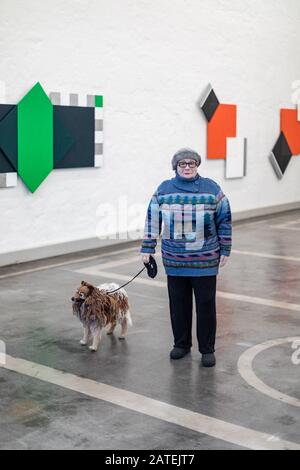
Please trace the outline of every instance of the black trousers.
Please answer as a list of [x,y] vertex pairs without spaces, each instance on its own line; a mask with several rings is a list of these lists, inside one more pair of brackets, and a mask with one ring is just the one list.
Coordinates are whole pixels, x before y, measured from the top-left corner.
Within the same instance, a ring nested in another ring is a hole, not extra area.
[[202,354],[210,353],[215,351],[215,342],[217,322],[216,317],[216,282],[217,276],[200,276],[196,277],[176,276],[171,276],[167,275],[167,280],[171,321],[174,338],[174,347],[186,348],[187,349],[192,346],[192,324],[193,302],[193,293],[194,291],[197,317],[197,335],[199,350]]

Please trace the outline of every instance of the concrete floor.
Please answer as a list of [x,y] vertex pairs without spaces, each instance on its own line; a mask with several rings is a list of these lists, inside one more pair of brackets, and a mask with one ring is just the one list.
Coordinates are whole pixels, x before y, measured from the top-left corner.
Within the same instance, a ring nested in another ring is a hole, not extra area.
[[[270,396],[245,381],[238,368],[239,357],[253,346],[267,341],[291,337],[300,339],[300,211],[294,211],[234,226],[232,255],[218,277],[217,290],[218,331],[216,347],[217,366],[211,370],[202,368],[195,338],[192,354],[179,361],[169,361],[169,351],[172,346],[165,275],[159,258],[159,274],[153,281],[144,273],[126,288],[131,304],[134,324],[124,342],[104,335],[99,351],[93,354],[79,345],[81,327],[72,316],[69,298],[82,279],[98,284],[114,280],[121,284],[123,275],[132,277],[141,267],[138,243],[131,243],[126,247],[107,249],[96,259],[61,258],[0,269],[0,340],[5,341],[8,355],[105,384],[127,391],[174,406],[174,411],[183,409],[200,417],[200,426],[195,430],[188,420],[186,425],[175,424],[171,415],[159,420],[151,409],[151,400],[146,413],[116,405],[110,398],[98,399],[79,392],[0,367],[1,400],[0,405],[0,449],[243,449],[256,447],[246,432],[237,440],[234,424],[256,433],[262,448],[271,444],[280,448],[282,440],[300,445],[300,392],[299,381],[300,365],[292,364],[293,344],[289,341],[275,344],[256,355],[252,364],[256,382],[270,388]],[[217,418],[201,428],[203,417]],[[231,425],[221,439],[222,422]],[[291,404],[279,399],[282,395],[291,397]]]

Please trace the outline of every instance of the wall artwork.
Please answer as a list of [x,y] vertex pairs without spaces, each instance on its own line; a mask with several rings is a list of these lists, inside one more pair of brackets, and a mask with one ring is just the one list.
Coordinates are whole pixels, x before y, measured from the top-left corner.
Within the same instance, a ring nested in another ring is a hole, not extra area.
[[280,109],[280,134],[270,155],[270,161],[278,178],[282,178],[291,160],[292,156],[300,155],[300,108],[298,105],[298,109]]
[[49,98],[39,82],[25,95],[17,105],[5,104],[5,95],[3,82],[0,82],[0,149],[0,188],[17,186],[17,174],[33,194],[53,169],[101,167],[103,163],[103,95],[92,95],[64,94],[57,92],[51,92]]
[[224,104],[220,103],[212,86],[209,84],[199,101],[198,104],[204,115],[207,121],[207,159],[221,159],[225,160],[225,178],[229,179],[246,177],[247,138],[238,137],[237,126],[237,106],[232,104]]

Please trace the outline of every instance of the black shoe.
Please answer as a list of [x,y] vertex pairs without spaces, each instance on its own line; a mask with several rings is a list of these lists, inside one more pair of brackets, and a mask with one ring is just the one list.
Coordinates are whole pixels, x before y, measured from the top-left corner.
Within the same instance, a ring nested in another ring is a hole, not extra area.
[[170,358],[173,359],[180,359],[184,357],[184,356],[190,352],[190,348],[186,349],[177,347],[174,347],[170,353]]
[[208,353],[206,354],[202,354],[202,363],[203,367],[211,367],[215,366],[216,362],[216,359],[214,353]]

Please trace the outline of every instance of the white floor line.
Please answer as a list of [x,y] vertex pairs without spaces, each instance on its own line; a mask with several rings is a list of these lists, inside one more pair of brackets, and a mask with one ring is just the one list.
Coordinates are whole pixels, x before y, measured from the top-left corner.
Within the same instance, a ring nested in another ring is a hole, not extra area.
[[298,227],[283,226],[277,225],[278,226],[271,225],[270,228],[281,230],[298,231],[300,231],[300,228]]
[[277,450],[281,449],[300,450],[300,444],[284,440],[279,437],[268,434],[237,425],[182,408],[138,394],[71,374],[18,358],[7,356],[6,363],[3,368],[32,378],[77,392],[96,399],[105,401],[112,404],[170,423],[240,446],[251,449],[258,450]]
[[[259,220],[261,221],[257,221],[245,223],[242,222],[237,225],[233,225],[233,230],[239,230],[243,228],[246,228],[250,226],[253,226],[267,223],[267,220]],[[239,222],[238,220],[237,222]]]
[[[113,272],[105,271],[96,267],[91,267],[87,268],[84,268],[73,271],[87,276],[95,276],[123,281],[127,281],[131,279],[137,273],[133,272],[131,277],[131,275],[125,275]],[[144,277],[138,277],[132,282],[136,283],[154,287],[165,287],[167,286],[166,282],[152,279]],[[143,274],[140,275],[143,276]]]
[[232,293],[217,291],[217,296],[221,298],[233,300],[250,303],[273,307],[283,309],[294,311],[300,311],[300,304],[297,304],[269,299],[251,296],[243,295]]
[[[270,340],[252,347],[244,352],[240,357],[238,361],[238,370],[240,374],[246,382],[260,392],[272,398],[296,407],[300,407],[300,400],[278,391],[272,388],[267,385],[257,377],[253,370],[252,363],[256,356],[261,352],[272,347],[287,343],[300,342],[300,337],[289,337],[287,338],[282,338]],[[294,365],[296,375],[296,367],[300,367],[300,366]],[[293,352],[291,348],[291,357]]]
[[300,262],[300,258],[291,256],[288,256],[276,255],[260,252],[255,252],[240,250],[232,250],[231,253],[236,254],[243,255],[260,257],[274,259],[278,259],[290,261]]
[[246,347],[248,348],[253,346],[255,344],[248,342],[239,342],[235,344],[242,347]]
[[296,220],[292,220],[277,224],[274,224],[271,226],[275,228],[280,227],[284,227],[294,225],[300,224],[300,219],[294,219]]
[[[267,253],[261,252],[256,252],[241,250],[234,250],[234,249],[230,252],[233,254],[243,255],[274,259],[279,259],[283,260],[290,261],[300,262],[300,258],[295,257],[291,256],[275,255]],[[124,259],[112,261],[101,265],[101,270],[120,266],[136,262],[137,264],[142,266],[141,258],[138,255],[134,257],[132,256]]]
[[89,256],[67,261],[54,263],[38,267],[21,270],[13,273],[9,273],[0,275],[0,279],[5,279],[18,276],[25,274],[51,269],[55,268],[74,264],[82,262],[100,259],[107,256],[124,253],[138,250],[135,248],[127,248],[129,249],[120,250],[113,252],[108,253],[104,253],[97,255]]
[[[88,256],[80,258],[62,262],[58,262],[50,264],[32,268],[30,268],[11,273],[3,274],[0,275],[0,280],[15,277],[22,275],[46,270],[70,265],[78,263],[90,261],[100,259],[104,257],[131,252],[136,252],[137,254],[136,258],[132,257],[125,260],[113,261],[102,266],[106,268],[122,265],[128,264],[135,261],[140,262],[142,267],[141,261],[139,257],[139,247],[133,247],[112,252],[108,253],[103,253],[98,255]],[[300,261],[300,258],[268,254],[268,253],[255,252],[240,250],[232,250],[233,254],[247,255],[273,259],[279,259],[298,262]],[[255,225],[263,222],[248,223],[247,225]],[[157,253],[161,250],[158,244]],[[290,230],[300,230],[295,228],[290,228]]]
[[[297,304],[269,299],[226,292],[217,290],[217,297],[231,300],[262,305],[283,309],[294,311],[300,311],[300,304]],[[103,271],[93,267],[89,268],[85,268],[75,271],[88,276],[101,277],[105,279],[111,279],[123,281],[127,281],[131,279],[131,276],[119,274],[113,272]],[[146,285],[154,287],[160,287],[167,288],[167,283],[162,281],[158,281],[154,279],[140,278],[135,278],[134,283]]]
[[[118,260],[112,261],[105,263],[99,263],[99,268],[101,268],[101,270],[110,268],[114,268],[117,267],[136,262],[137,268],[138,270],[142,268],[143,266],[139,257],[137,256],[133,257],[128,257],[124,259],[120,259]],[[98,266],[94,266],[92,267],[96,267]]]
[[[300,258],[291,256],[275,255],[263,252],[256,252],[241,250],[236,250],[234,249],[230,252],[233,254],[243,255],[274,259],[280,259],[290,261],[300,262]],[[106,263],[102,265],[101,264],[101,269],[104,269],[129,264],[135,261],[142,266],[141,259],[138,254],[137,256],[133,257],[129,257],[125,259],[117,260]]]
[[284,223],[287,225],[293,225],[300,224],[300,218],[298,219],[292,220],[288,222]]

